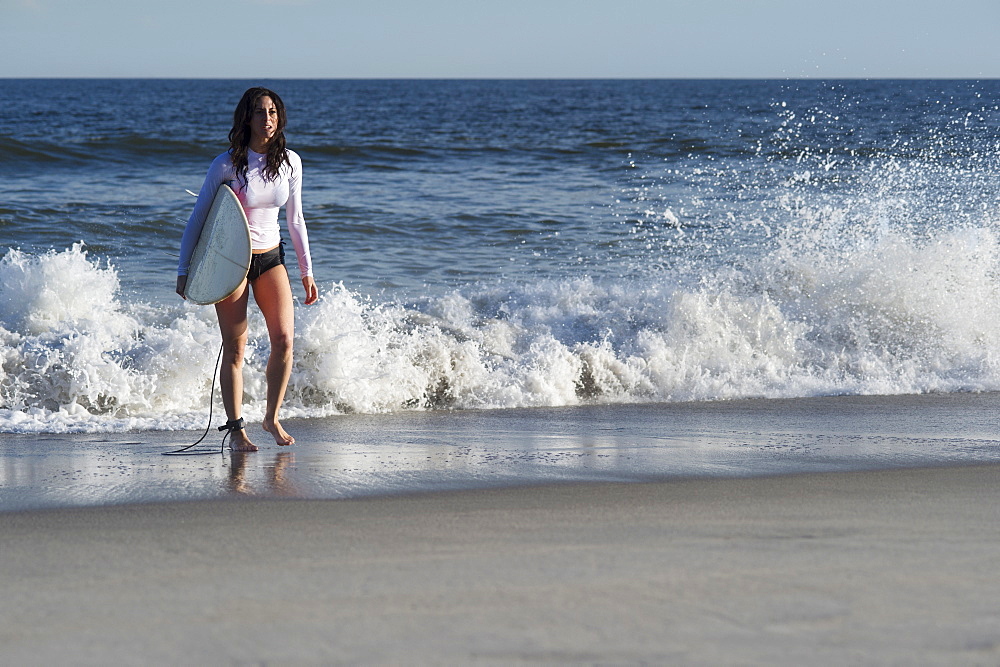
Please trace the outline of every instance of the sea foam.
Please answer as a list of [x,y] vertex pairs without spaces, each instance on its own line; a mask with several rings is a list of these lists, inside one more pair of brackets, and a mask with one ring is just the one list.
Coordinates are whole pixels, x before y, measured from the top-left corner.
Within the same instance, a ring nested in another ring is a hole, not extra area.
[[[283,414],[300,417],[426,409],[493,409],[603,402],[682,401],[767,397],[1000,390],[1000,296],[997,278],[1000,239],[990,219],[916,233],[897,226],[865,226],[865,233],[851,234],[843,218],[821,208],[797,210],[798,221],[776,234],[771,248],[730,266],[692,276],[690,271],[662,270],[618,281],[578,277],[515,285],[479,284],[409,304],[374,302],[339,284],[324,284],[319,304],[296,307],[295,360]],[[11,432],[92,431],[201,428],[205,425],[219,341],[213,308],[185,304],[159,306],[123,300],[116,269],[90,257],[81,244],[35,256],[11,249],[0,263],[0,334],[3,374],[0,378],[0,430]],[[262,418],[268,343],[263,318],[252,307],[245,373],[246,417]]]

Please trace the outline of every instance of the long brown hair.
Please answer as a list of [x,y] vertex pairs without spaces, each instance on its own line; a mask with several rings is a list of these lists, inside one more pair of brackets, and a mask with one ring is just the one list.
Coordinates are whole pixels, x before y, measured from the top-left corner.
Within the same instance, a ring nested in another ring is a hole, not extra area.
[[267,147],[266,165],[263,175],[266,180],[273,180],[278,177],[282,164],[290,164],[286,149],[284,130],[287,121],[284,103],[278,95],[269,89],[261,87],[254,87],[247,90],[234,110],[233,126],[228,135],[230,146],[229,152],[239,180],[245,185],[247,181],[249,143],[251,138],[250,122],[257,104],[263,97],[270,97],[278,112],[278,125],[275,133]]

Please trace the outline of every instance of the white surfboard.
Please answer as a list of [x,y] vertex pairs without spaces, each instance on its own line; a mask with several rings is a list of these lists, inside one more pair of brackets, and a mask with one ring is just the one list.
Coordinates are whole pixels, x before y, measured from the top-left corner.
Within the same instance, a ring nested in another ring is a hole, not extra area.
[[186,298],[196,304],[207,305],[216,303],[231,295],[242,283],[248,273],[251,257],[251,242],[247,218],[236,195],[227,185],[223,184],[218,189],[191,258],[185,290]]

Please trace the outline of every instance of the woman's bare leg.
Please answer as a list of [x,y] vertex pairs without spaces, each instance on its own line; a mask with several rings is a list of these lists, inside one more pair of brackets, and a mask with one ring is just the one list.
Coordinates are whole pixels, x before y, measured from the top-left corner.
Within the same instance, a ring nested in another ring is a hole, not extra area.
[[[249,289],[245,281],[233,295],[215,305],[223,341],[223,349],[220,373],[220,389],[227,418],[231,421],[242,417],[243,380],[242,369],[247,339],[247,309],[249,294]],[[236,451],[257,451],[257,447],[247,438],[245,430],[236,430],[229,435],[232,449]]]
[[284,431],[279,421],[279,414],[291,372],[294,331],[294,317],[292,293],[286,270],[282,265],[267,271],[252,283],[254,297],[264,316],[270,341],[270,352],[266,368],[267,394],[266,412],[262,426],[273,436],[277,445],[292,445],[295,439]]

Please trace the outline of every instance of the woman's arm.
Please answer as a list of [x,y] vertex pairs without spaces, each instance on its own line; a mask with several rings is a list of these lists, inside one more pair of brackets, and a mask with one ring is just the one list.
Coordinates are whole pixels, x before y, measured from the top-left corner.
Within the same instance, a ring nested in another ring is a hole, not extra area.
[[302,169],[301,158],[292,151],[287,151],[291,168],[289,179],[289,198],[285,205],[286,211],[286,223],[292,243],[295,249],[302,281],[306,294],[305,304],[313,304],[318,298],[318,290],[312,276],[312,268],[307,229],[302,212],[301,194],[302,184]]

